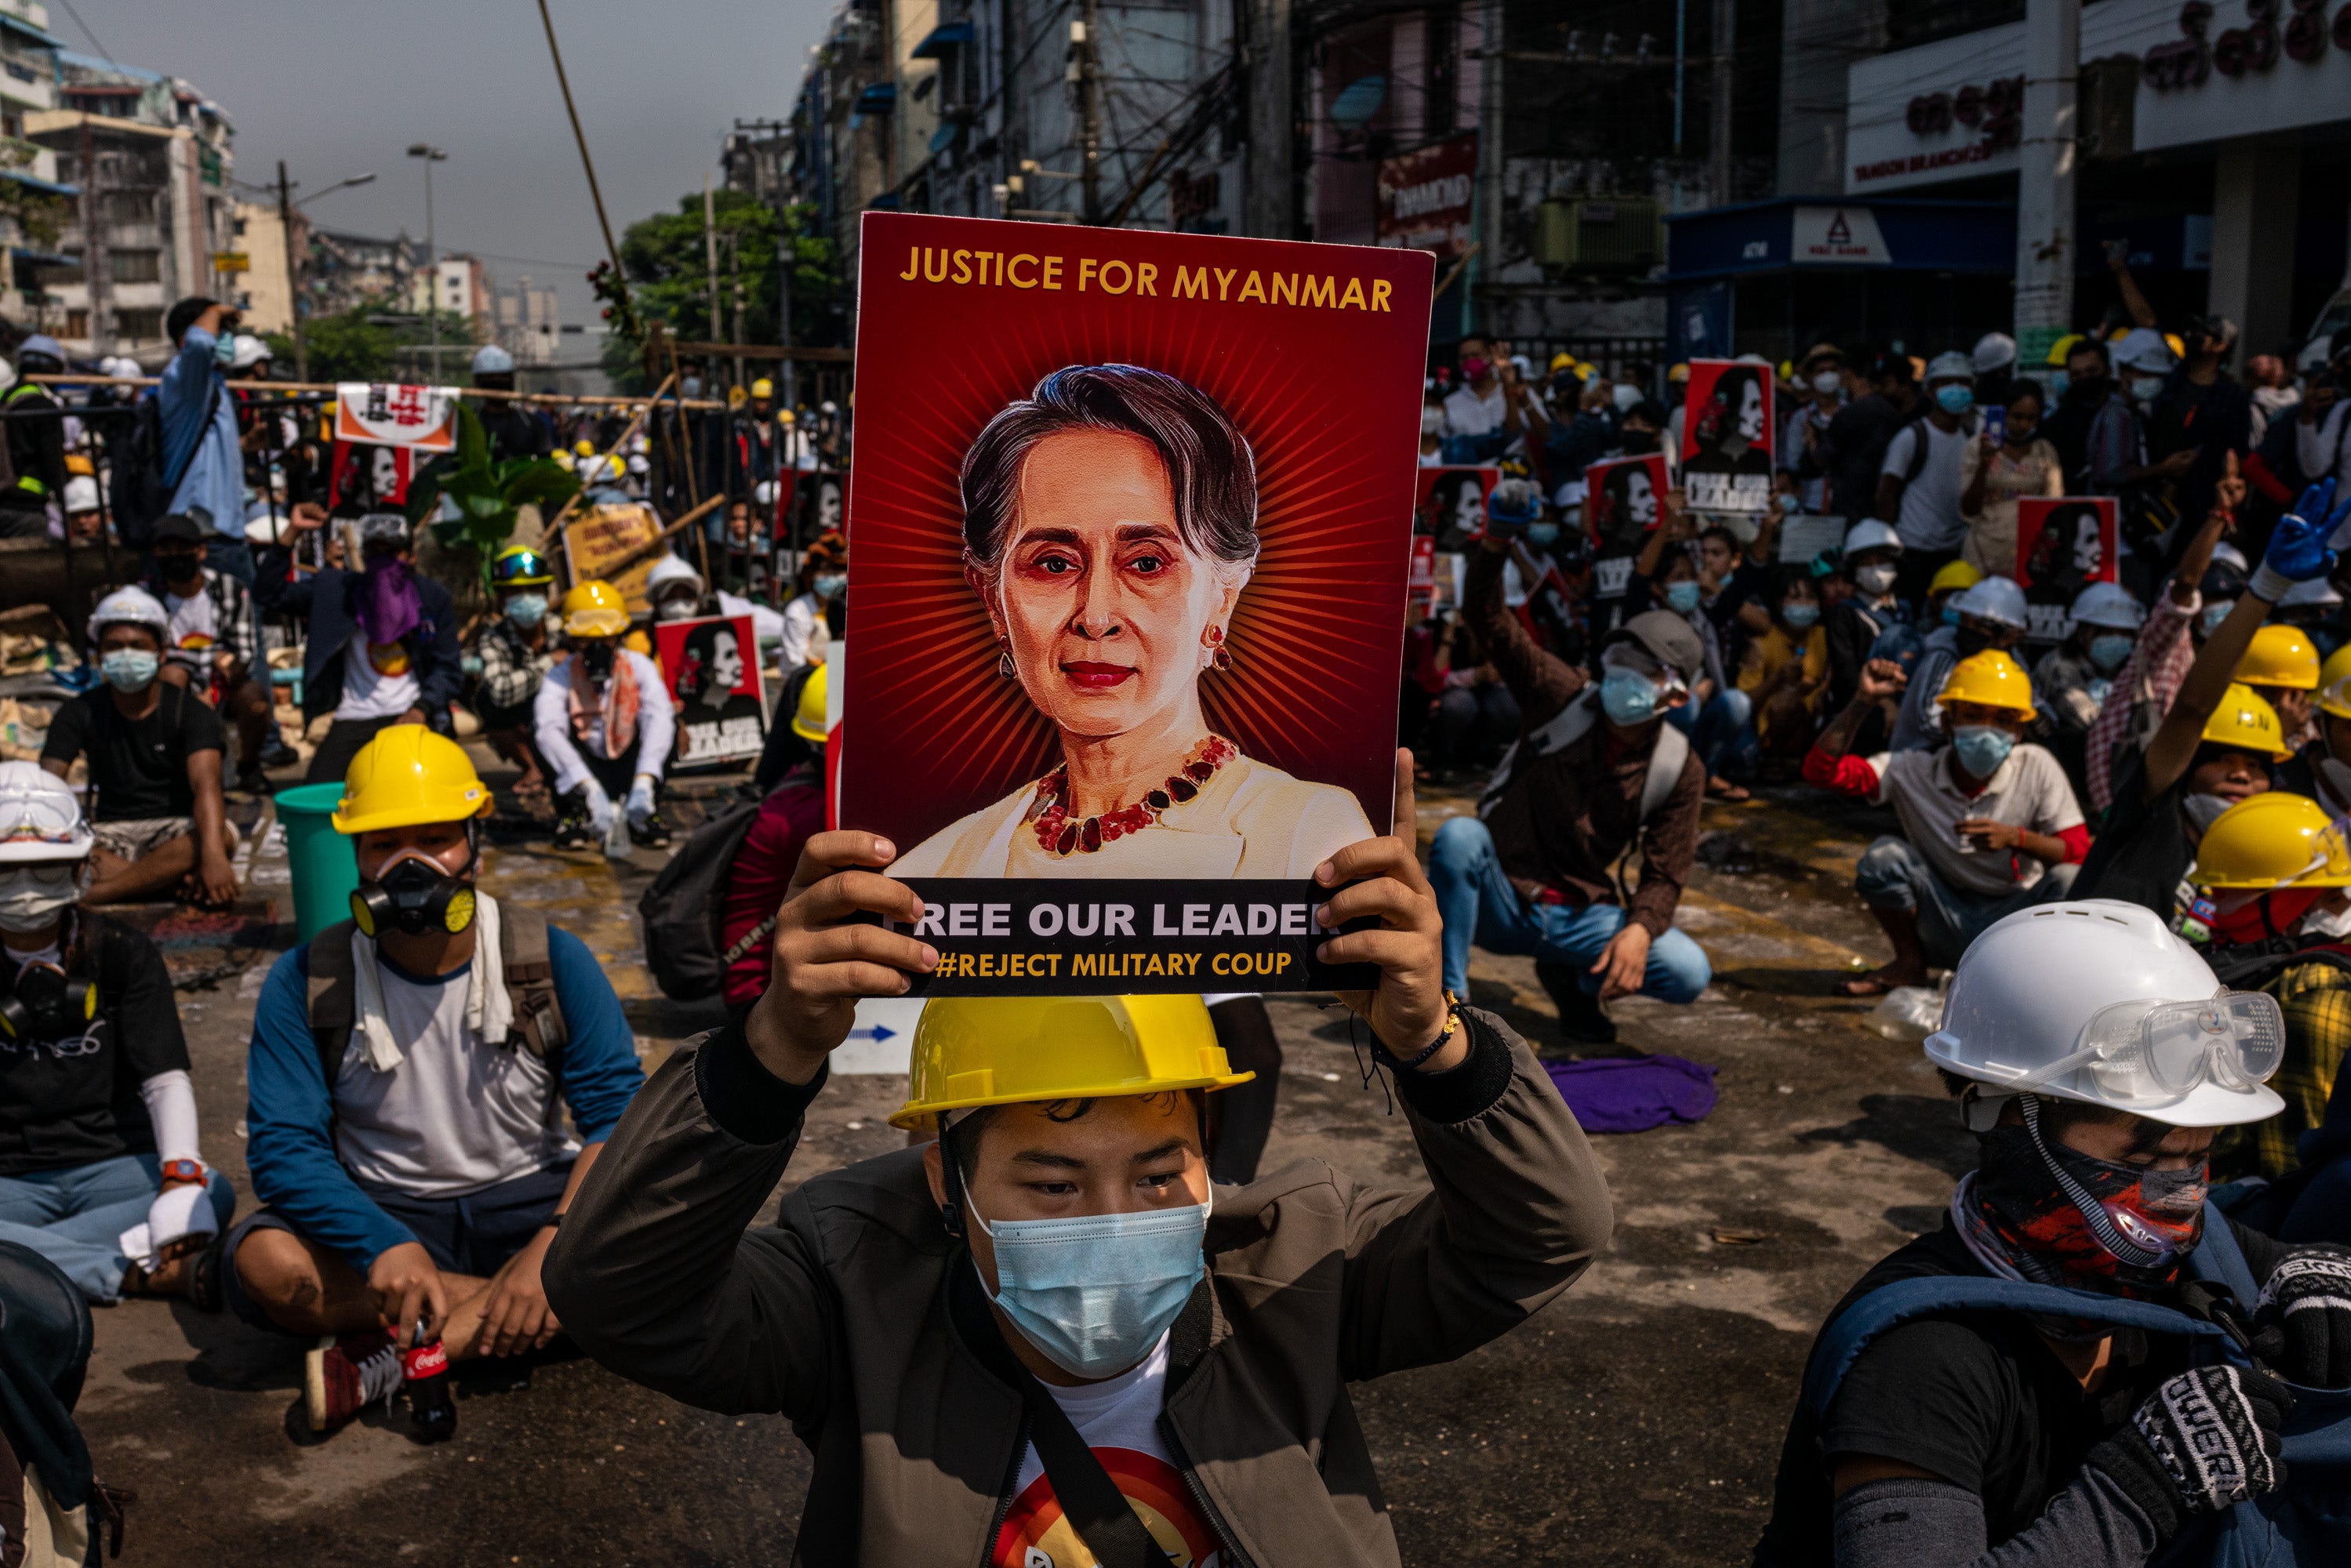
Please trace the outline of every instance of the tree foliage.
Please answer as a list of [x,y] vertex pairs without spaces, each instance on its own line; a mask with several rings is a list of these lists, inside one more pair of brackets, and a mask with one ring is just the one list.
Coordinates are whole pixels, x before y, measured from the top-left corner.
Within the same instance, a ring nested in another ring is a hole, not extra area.
[[831,312],[839,282],[831,243],[815,235],[816,208],[804,203],[786,208],[782,214],[747,193],[725,189],[713,195],[713,225],[718,243],[718,311],[711,310],[702,193],[681,197],[675,214],[657,214],[629,225],[620,247],[636,310],[664,323],[672,336],[684,340],[733,341],[737,273],[744,299],[742,340],[758,345],[778,343],[778,261],[781,246],[789,244],[793,263],[793,340],[797,343],[831,343],[839,334],[838,318]]
[[[381,304],[368,304],[332,315],[310,317],[305,323],[309,374],[316,382],[386,382],[410,377],[431,379],[430,354],[400,352],[403,347],[421,348],[431,343],[431,328],[424,316],[392,313]],[[473,320],[462,314],[441,312],[442,381],[445,382],[466,367],[475,340]],[[271,333],[266,337],[279,374],[290,374],[298,361],[291,333]]]
[[486,572],[498,548],[514,533],[520,507],[532,503],[550,517],[581,489],[580,482],[569,468],[544,457],[496,460],[477,413],[462,401],[456,406],[458,427],[455,452],[435,457],[417,473],[409,488],[407,512],[412,525],[430,521],[436,541],[448,548],[471,547]]

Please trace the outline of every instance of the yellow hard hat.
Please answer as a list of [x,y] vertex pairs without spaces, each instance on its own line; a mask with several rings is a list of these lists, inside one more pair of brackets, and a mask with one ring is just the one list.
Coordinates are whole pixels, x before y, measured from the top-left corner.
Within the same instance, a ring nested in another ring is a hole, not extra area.
[[651,658],[654,652],[653,643],[643,628],[632,628],[622,640],[622,646],[626,650]]
[[1688,365],[1685,363],[1678,363],[1669,368],[1667,378],[1669,382],[1677,384],[1688,382],[1690,373]]
[[2004,650],[1986,649],[1955,664],[1937,699],[1941,703],[1966,702],[2019,711],[2028,720],[2034,716],[2031,681],[2025,671]]
[[1795,375],[1795,368],[1792,361],[1783,359],[1778,366],[1777,374],[1782,382],[1792,382]]
[[790,727],[794,734],[810,742],[822,744],[828,739],[827,725],[828,712],[827,701],[828,686],[827,666],[819,664],[802,685]]
[[987,1105],[1228,1088],[1253,1079],[1253,1072],[1233,1073],[1201,999],[1196,993],[1122,997],[1041,998],[939,998],[926,1003],[916,1029],[911,1052],[909,1099],[890,1120],[893,1125],[910,1130],[933,1126],[941,1112]]
[[2341,829],[2316,802],[2304,796],[2273,789],[2252,797],[2223,811],[2204,831],[2190,878],[2195,885],[2209,888],[2273,888],[2351,885],[2351,848]]
[[566,592],[559,604],[563,630],[571,636],[608,637],[620,635],[628,630],[630,619],[623,596],[611,584],[599,580],[583,580]]
[[2325,660],[2320,670],[2318,690],[2318,705],[2322,712],[2351,721],[2351,643],[2347,643]]
[[2046,365],[2063,368],[2075,347],[2088,340],[2083,334],[2070,333],[2058,339],[2050,349],[2044,361]]
[[1554,373],[1562,369],[1573,367],[1576,363],[1574,357],[1567,352],[1562,351],[1555,354],[1549,362],[1548,370]]
[[726,402],[730,410],[739,410],[747,401],[747,393],[742,385],[738,383],[728,386],[726,395]]
[[773,396],[773,385],[770,380],[763,377],[755,380],[751,385],[749,394],[753,400],[771,400]]
[[2314,645],[2302,629],[2280,622],[2260,626],[2235,669],[2232,679],[2250,685],[2315,690],[2321,684],[2321,660]]
[[1953,559],[1938,570],[1931,580],[1928,588],[1928,596],[1948,591],[1958,591],[1971,588],[1985,576],[1981,570],[1963,559]]
[[495,807],[492,793],[482,782],[462,747],[420,724],[405,724],[383,729],[354,756],[344,782],[344,793],[329,821],[339,833],[350,835],[392,828],[462,821],[487,813]]
[[2175,360],[2186,359],[2184,341],[2178,333],[2165,333],[2162,340],[2169,349]]
[[2248,751],[2265,752],[2281,760],[2291,754],[2278,716],[2269,702],[2242,683],[2231,682],[2221,701],[2207,723],[2200,737],[2201,741]]
[[583,438],[576,443],[573,451],[575,455],[580,457],[590,457],[595,455],[597,450],[593,442]]

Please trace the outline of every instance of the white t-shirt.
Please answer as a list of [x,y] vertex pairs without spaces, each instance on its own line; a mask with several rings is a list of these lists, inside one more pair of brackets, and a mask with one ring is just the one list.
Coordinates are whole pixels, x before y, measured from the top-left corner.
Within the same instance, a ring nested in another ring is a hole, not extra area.
[[825,655],[826,635],[822,606],[813,592],[803,592],[789,601],[782,612],[783,627],[778,658],[780,667],[788,671],[803,664],[822,663]]
[[1446,434],[1458,436],[1481,436],[1501,430],[1506,413],[1506,400],[1498,380],[1482,397],[1466,383],[1453,390],[1445,399]]
[[1919,420],[1897,432],[1889,444],[1881,473],[1900,477],[1907,475],[1916,454],[1917,432],[1924,430],[1928,444],[1926,462],[1903,490],[1896,532],[1906,549],[1933,551],[1957,549],[1970,528],[1960,511],[1962,453],[1973,434],[1968,421],[1957,431],[1946,434],[1928,420]]
[[2339,487],[2351,485],[2351,403],[2338,402],[2317,420],[2304,426],[2297,418],[2296,459],[2310,483],[2316,484],[2331,474],[2337,478]]
[[[1504,596],[1506,608],[1516,609],[1526,602],[1532,590],[1521,573],[1516,555],[1506,557],[1504,570]],[[1530,547],[1528,552],[1538,570],[1537,587],[1556,563],[1552,557]]]
[[407,648],[403,643],[374,644],[367,641],[364,628],[354,630],[345,653],[342,694],[334,716],[337,719],[354,720],[397,716],[418,706],[422,692]]
[[2085,821],[2061,765],[2049,751],[2031,743],[2018,743],[1980,792],[1968,796],[1956,783],[1952,747],[1880,753],[1869,760],[1879,779],[1873,803],[1895,806],[1906,837],[1953,890],[1973,896],[1999,896],[2037,883],[2047,869],[2039,858],[2024,852],[1961,851],[1955,825],[1963,820],[1982,819],[2013,824],[2040,834],[2056,836]]
[[334,1085],[336,1149],[343,1165],[360,1179],[419,1197],[442,1198],[465,1196],[548,1167],[578,1152],[563,1131],[547,1066],[528,1051],[487,1047],[465,1021],[470,966],[431,983],[414,981],[380,960],[376,967],[387,1019],[404,1053],[400,1066],[383,1072],[371,1066],[360,1032],[354,1029]]
[[214,601],[201,585],[192,597],[183,598],[166,592],[162,601],[169,618],[169,646],[173,651],[209,652],[217,646],[222,637],[215,622]]
[[[1076,1387],[1046,1386],[1175,1568],[1197,1568],[1223,1563],[1215,1531],[1197,1511],[1188,1483],[1173,1461],[1156,1429],[1165,1397],[1169,1356],[1165,1334],[1139,1366],[1104,1382]],[[1024,1452],[1011,1504],[988,1562],[1030,1568],[1095,1568],[1097,1561],[1083,1546],[1065,1519],[1033,1444]]]

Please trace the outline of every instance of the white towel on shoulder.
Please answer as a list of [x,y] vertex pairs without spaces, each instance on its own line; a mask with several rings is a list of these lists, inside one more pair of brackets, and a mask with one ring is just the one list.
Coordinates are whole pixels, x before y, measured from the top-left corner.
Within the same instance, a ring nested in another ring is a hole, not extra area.
[[[503,978],[499,908],[494,897],[476,890],[475,954],[467,979],[466,1025],[489,1045],[503,1046],[514,1023],[511,1001]],[[355,928],[351,935],[356,1026],[371,1067],[377,1071],[393,1071],[405,1057],[386,1014],[379,975],[376,941]]]

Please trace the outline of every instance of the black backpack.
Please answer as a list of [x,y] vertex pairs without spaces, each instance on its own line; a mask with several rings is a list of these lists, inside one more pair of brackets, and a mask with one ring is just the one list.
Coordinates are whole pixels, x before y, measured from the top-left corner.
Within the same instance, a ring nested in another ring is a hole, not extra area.
[[[179,473],[168,472],[159,392],[151,392],[133,405],[130,423],[113,457],[110,497],[117,537],[126,545],[142,549],[152,543],[155,523],[167,513],[188,464],[183,463]],[[217,412],[223,383],[216,375],[202,427],[208,430]],[[193,463],[195,449],[192,446],[187,462]]]
[[719,995],[726,967],[746,945],[765,941],[775,930],[772,915],[745,936],[735,950],[722,949],[721,924],[726,881],[737,853],[760,810],[761,801],[746,800],[727,808],[695,829],[641,896],[639,906],[646,960],[661,990],[673,1000],[690,1001]]

